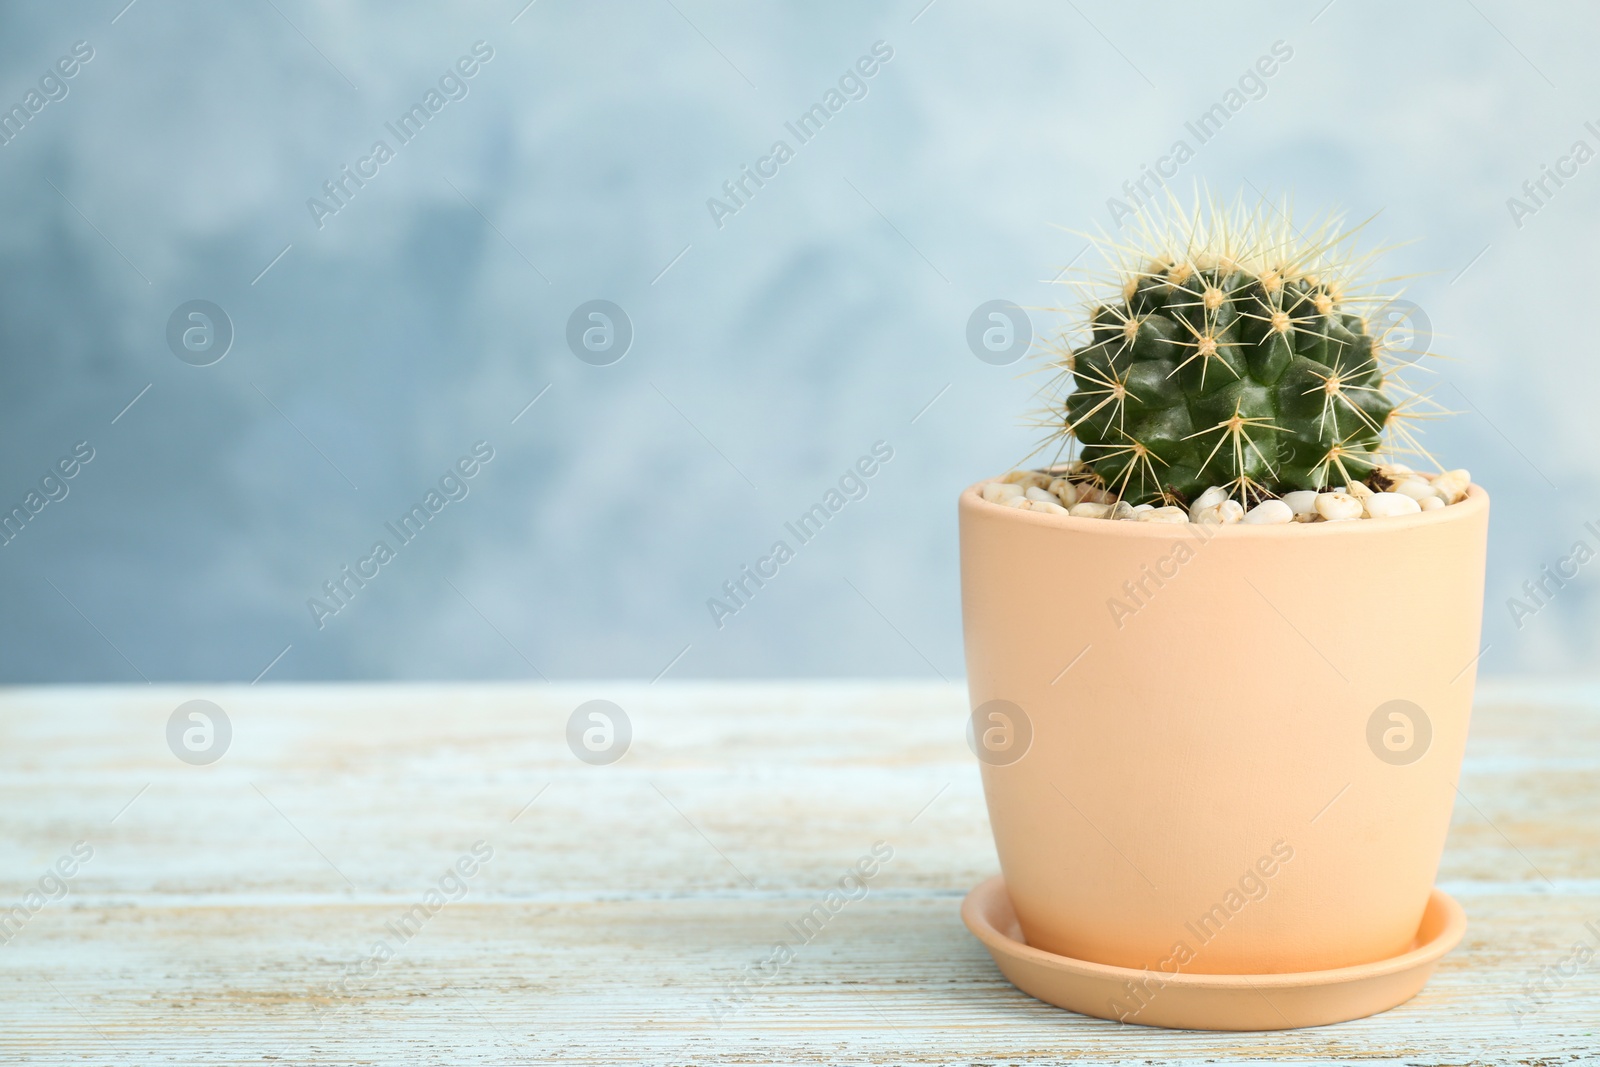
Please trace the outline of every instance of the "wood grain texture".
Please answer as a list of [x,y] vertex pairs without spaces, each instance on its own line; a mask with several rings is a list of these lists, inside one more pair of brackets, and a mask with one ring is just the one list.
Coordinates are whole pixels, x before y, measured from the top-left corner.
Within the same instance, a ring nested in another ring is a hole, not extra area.
[[[996,869],[975,763],[963,743],[964,690],[919,684],[419,686],[11,689],[0,694],[0,909],[18,901],[77,840],[94,848],[63,898],[44,904],[0,950],[0,1062],[98,1064],[700,1063],[1359,1062],[1563,1064],[1600,1061],[1600,955],[1577,963],[1572,946],[1600,939],[1600,688],[1511,682],[1483,685],[1441,882],[1468,909],[1469,934],[1418,999],[1381,1017],[1315,1030],[1256,1035],[1167,1032],[1082,1018],[1038,1003],[1008,986],[956,914],[963,894]],[[228,754],[209,768],[183,765],[166,749],[165,722],[178,703],[201,696],[225,707],[235,732]],[[622,762],[591,768],[567,750],[564,724],[581,701],[613,699],[630,714],[634,743]],[[804,944],[789,931],[878,840],[894,850],[861,899],[850,901]],[[396,925],[477,841],[494,849],[464,891],[401,939]],[[792,962],[744,988],[740,977],[781,939],[799,944]],[[393,959],[365,965],[380,938],[394,946]]]

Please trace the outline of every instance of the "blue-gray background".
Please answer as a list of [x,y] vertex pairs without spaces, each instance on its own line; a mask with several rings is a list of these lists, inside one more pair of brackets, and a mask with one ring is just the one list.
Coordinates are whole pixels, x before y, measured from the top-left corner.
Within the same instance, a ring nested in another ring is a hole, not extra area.
[[[265,679],[536,677],[772,676],[961,674],[954,498],[959,488],[1022,457],[1034,435],[1018,421],[1039,381],[974,359],[962,336],[973,307],[995,297],[1041,307],[1063,298],[1048,282],[1084,245],[1072,232],[1108,224],[1107,204],[1280,39],[1294,54],[1177,179],[1371,215],[1374,241],[1414,241],[1389,257],[1454,361],[1439,365],[1440,399],[1465,413],[1429,431],[1432,447],[1495,494],[1484,667],[1582,671],[1595,653],[1593,575],[1585,571],[1518,630],[1505,601],[1597,519],[1593,291],[1600,162],[1590,163],[1518,227],[1505,202],[1600,120],[1594,11],[1577,5],[1361,2],[1143,6],[1102,3],[717,5],[698,0],[451,3],[111,0],[0,7],[0,106],[10,108],[80,39],[95,56],[0,154],[0,411],[0,502],[9,510],[76,441],[90,441],[96,457],[0,554],[0,677],[9,682],[252,679],[287,648]],[[470,488],[320,631],[305,604],[480,439],[497,453]],[[705,603],[879,439],[895,454],[854,502],[719,631]],[[480,39],[495,57],[320,230],[305,203],[374,141]],[[705,203],[770,145],[880,39],[894,58],[720,230]],[[238,335],[226,359],[202,369],[179,362],[164,341],[169,314],[196,297],[222,305]],[[569,313],[595,297],[621,304],[637,332],[626,359],[605,368],[579,362],[563,339]]]

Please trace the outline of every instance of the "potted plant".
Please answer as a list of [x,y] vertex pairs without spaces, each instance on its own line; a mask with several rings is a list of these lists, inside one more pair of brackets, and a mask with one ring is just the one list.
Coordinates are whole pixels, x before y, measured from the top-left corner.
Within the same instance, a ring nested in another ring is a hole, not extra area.
[[1378,325],[1396,305],[1363,283],[1370,260],[1333,218],[1302,231],[1278,207],[1203,202],[1192,211],[1173,210],[1127,246],[1104,243],[1110,274],[1092,279],[1086,333],[1051,346],[1063,393],[1049,408],[1055,462],[967,488],[959,500],[964,631],[973,728],[1002,875],[970,896],[963,914],[1013,981],[1044,999],[1103,1017],[1164,1025],[1256,1029],[1329,1022],[1382,1010],[1413,995],[1464,928],[1459,907],[1433,888],[1467,735],[1481,617],[1489,497],[1461,470],[1420,473],[1407,464],[1432,465],[1413,429],[1433,409],[1405,379],[1422,357]]

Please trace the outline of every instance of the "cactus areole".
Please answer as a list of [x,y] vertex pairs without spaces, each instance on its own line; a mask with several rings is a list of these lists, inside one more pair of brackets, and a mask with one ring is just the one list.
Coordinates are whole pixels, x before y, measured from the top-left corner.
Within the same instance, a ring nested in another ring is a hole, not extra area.
[[1048,419],[1057,437],[1078,442],[1079,472],[1133,503],[1188,503],[1210,486],[1222,486],[1247,505],[1265,497],[1363,480],[1382,462],[1418,451],[1404,423],[1421,397],[1398,379],[1421,353],[1385,351],[1385,333],[1368,324],[1393,302],[1366,289],[1358,274],[1372,259],[1350,251],[1355,231],[1341,231],[1334,216],[1301,233],[1282,209],[1267,203],[1252,211],[1207,202],[1151,225],[1130,246],[1101,241],[1113,274],[1092,280],[1087,343],[1059,347],[1057,365],[1074,387]]

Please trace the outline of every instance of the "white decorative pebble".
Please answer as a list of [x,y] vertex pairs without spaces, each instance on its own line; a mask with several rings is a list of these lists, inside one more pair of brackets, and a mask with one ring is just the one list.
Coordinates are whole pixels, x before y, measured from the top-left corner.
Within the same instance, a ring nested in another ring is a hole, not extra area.
[[1086,482],[1070,482],[1059,465],[1047,472],[1016,470],[981,485],[979,492],[983,500],[1019,509],[1089,518],[1177,524],[1187,523],[1260,525],[1391,517],[1437,510],[1466,498],[1471,482],[1470,472],[1462,468],[1435,474],[1420,474],[1401,464],[1387,464],[1378,469],[1391,487],[1387,492],[1377,492],[1364,482],[1352,482],[1333,492],[1302,490],[1287,493],[1280,499],[1265,499],[1248,511],[1221,486],[1208,487],[1187,509],[1175,505],[1133,504],[1118,500],[1113,492]]
[[1432,484],[1420,478],[1414,477],[1409,477],[1397,483],[1391,491],[1407,496],[1420,502],[1430,498],[1443,501],[1442,497]]
[[1046,488],[1052,480],[1052,476],[1035,471],[1021,470],[1013,470],[1004,476],[1002,480],[1006,483],[1017,484],[1026,487]]
[[1470,473],[1463,468],[1446,472],[1435,477],[1432,483],[1433,487],[1447,503],[1453,504],[1464,498],[1471,481]]
[[1063,506],[1069,508],[1079,501],[1078,489],[1076,485],[1065,478],[1058,477],[1053,479],[1048,488],[1058,499]]
[[1078,489],[1079,502],[1103,503],[1110,504],[1115,502],[1115,496],[1106,490],[1085,484],[1079,484]]
[[1378,518],[1419,513],[1421,509],[1419,502],[1411,497],[1397,493],[1375,493],[1365,501],[1366,511],[1371,518]]
[[1346,493],[1340,492],[1318,494],[1315,504],[1317,511],[1325,521],[1343,521],[1360,519],[1364,510],[1361,501]]
[[1314,521],[1319,517],[1315,504],[1318,493],[1312,490],[1304,490],[1291,492],[1283,496],[1282,500],[1291,510],[1295,521],[1305,522]]
[[1244,515],[1242,521],[1247,524],[1279,524],[1293,522],[1294,512],[1289,504],[1280,499],[1269,499],[1261,502]]
[[1200,521],[1197,517],[1198,513],[1202,512],[1219,504],[1228,498],[1227,490],[1218,486],[1214,486],[1205,490],[1190,506],[1189,513],[1192,521]]

